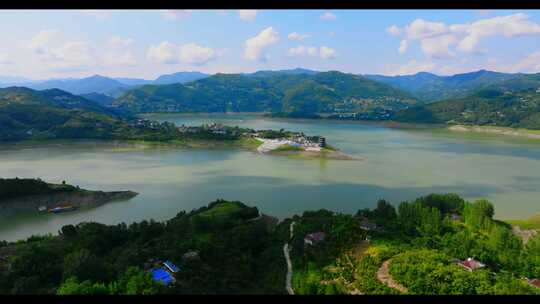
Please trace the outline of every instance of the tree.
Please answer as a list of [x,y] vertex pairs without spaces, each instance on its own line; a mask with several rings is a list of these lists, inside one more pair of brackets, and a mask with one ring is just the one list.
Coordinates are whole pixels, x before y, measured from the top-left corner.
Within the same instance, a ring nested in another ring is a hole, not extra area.
[[118,290],[120,294],[133,295],[147,295],[158,294],[163,285],[153,280],[152,275],[148,272],[143,271],[136,267],[130,267],[118,281]]
[[374,211],[374,214],[377,219],[384,221],[390,221],[396,219],[397,215],[394,206],[390,204],[390,203],[383,199],[382,199],[377,202],[377,206]]
[[66,278],[75,277],[82,281],[88,280],[95,281],[102,281],[107,278],[106,271],[101,260],[99,259],[87,249],[83,248],[67,255],[64,260],[64,266],[63,277]]
[[101,294],[102,295],[109,294],[109,289],[102,283],[92,283],[91,281],[87,280],[80,283],[74,276],[68,279],[58,288],[57,293],[59,295],[97,295]]

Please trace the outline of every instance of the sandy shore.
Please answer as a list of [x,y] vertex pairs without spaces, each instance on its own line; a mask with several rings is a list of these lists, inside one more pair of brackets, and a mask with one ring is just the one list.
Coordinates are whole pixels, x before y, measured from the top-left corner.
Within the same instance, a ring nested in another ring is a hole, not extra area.
[[538,131],[521,129],[517,129],[498,127],[479,126],[475,126],[456,125],[447,128],[451,131],[462,132],[467,132],[484,133],[500,135],[515,136],[528,138],[535,139],[540,139],[540,132]]

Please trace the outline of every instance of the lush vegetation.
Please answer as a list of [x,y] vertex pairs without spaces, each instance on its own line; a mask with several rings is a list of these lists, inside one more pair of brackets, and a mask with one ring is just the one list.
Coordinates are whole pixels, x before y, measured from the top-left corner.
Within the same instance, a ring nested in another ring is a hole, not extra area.
[[[361,222],[366,219],[378,225],[378,229],[353,233],[355,237],[344,243],[337,243],[330,238],[328,242],[319,246],[298,246],[293,250],[295,270],[294,289],[301,294],[329,294],[338,293],[397,294],[403,292],[389,287],[379,280],[377,274],[384,261],[389,260],[389,272],[393,279],[403,286],[408,294],[540,294],[539,290],[527,284],[521,277],[536,278],[540,276],[540,236],[536,237],[524,246],[508,225],[493,219],[494,209],[488,201],[481,200],[470,203],[453,194],[433,194],[410,202],[402,202],[397,209],[384,200],[379,201],[375,210],[363,209],[355,215]],[[305,216],[297,219],[298,228],[308,226],[308,231],[319,230],[334,234],[338,225],[315,225],[315,223],[338,221],[344,224],[353,219],[349,216],[328,212],[324,219],[319,218],[315,221]],[[487,267],[469,272],[455,262],[471,257],[481,261]],[[305,230],[300,230],[299,237],[305,235]]]
[[301,116],[312,115],[319,112],[361,111],[376,107],[391,107],[395,109],[401,109],[416,102],[409,94],[384,84],[373,81],[360,76],[335,72],[307,73],[264,73],[248,75],[234,74],[218,74],[186,84],[174,84],[158,86],[154,85],[145,86],[128,91],[114,102],[115,106],[137,112],[270,112],[293,113]]
[[[540,236],[536,236],[525,245],[513,234],[509,225],[493,219],[494,209],[488,201],[480,200],[471,203],[454,194],[432,194],[409,202],[403,202],[396,207],[382,199],[374,209],[361,209],[355,215],[338,213],[326,210],[308,211],[277,224],[259,213],[256,207],[248,207],[241,203],[219,200],[189,213],[181,212],[172,219],[162,223],[151,221],[110,226],[94,223],[62,226],[59,236],[35,236],[24,241],[0,243],[0,293],[85,294],[230,294],[248,293],[283,294],[286,268],[282,244],[289,242],[293,269],[292,285],[297,294],[540,294],[539,290],[527,284],[521,277],[540,278]],[[176,276],[177,282],[172,288],[153,281],[149,273],[153,259],[171,260],[182,269]],[[381,265],[387,261],[389,275],[405,289],[400,291],[380,280]],[[468,271],[455,262],[471,257],[485,264],[484,268]],[[315,232],[325,232],[325,239],[310,245],[304,242],[304,236]],[[365,231],[359,223],[373,223],[376,228]],[[198,258],[185,258],[184,253],[198,252]],[[289,240],[289,227],[294,222],[294,236]]]
[[70,192],[79,190],[79,188],[65,183],[59,184],[53,184],[47,183],[39,179],[20,178],[5,179],[0,177],[0,201],[7,199],[27,196],[36,195],[44,195],[62,192]]
[[537,88],[517,92],[505,91],[498,89],[480,91],[468,97],[457,99],[446,100],[411,108],[405,110],[399,111],[393,115],[392,119],[400,122],[458,124],[499,126],[517,128],[536,129],[540,129],[540,92]]
[[393,76],[371,75],[366,75],[367,78],[385,83],[408,92],[421,100],[428,102],[449,99],[457,99],[469,96],[479,90],[490,89],[500,89],[504,91],[513,91],[513,92],[540,87],[540,74],[511,74],[480,70],[480,71],[449,76],[438,76],[430,73],[422,72],[413,75]]
[[[165,222],[144,221],[130,225],[120,224],[111,226],[95,223],[82,223],[75,226],[69,225],[62,228],[59,236],[32,237],[25,241],[0,245],[0,294],[86,294],[90,293],[107,294],[143,294],[166,293],[191,294],[279,293],[283,293],[283,279],[286,269],[281,249],[284,240],[271,224],[258,216],[258,208],[250,208],[239,202],[216,201],[205,207],[187,213],[182,211],[172,219]],[[148,272],[151,259],[170,260],[181,268],[174,287],[168,288],[153,283]],[[199,257],[194,259],[187,259],[182,255],[191,251],[198,251]]]

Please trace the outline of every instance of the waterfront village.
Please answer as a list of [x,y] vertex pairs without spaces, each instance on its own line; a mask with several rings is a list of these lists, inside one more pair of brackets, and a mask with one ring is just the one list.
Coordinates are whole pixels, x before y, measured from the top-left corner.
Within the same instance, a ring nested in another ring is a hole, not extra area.
[[189,136],[194,138],[223,139],[231,140],[243,138],[253,138],[261,142],[257,149],[258,153],[266,153],[284,146],[287,146],[308,151],[319,152],[327,146],[325,137],[319,136],[308,136],[301,132],[297,132],[287,131],[283,129],[279,130],[255,130],[253,129],[227,126],[217,123],[204,124],[200,126],[187,126],[183,124],[177,127],[174,123],[168,122],[161,122],[144,119],[138,119],[133,125],[134,127],[165,131],[175,131],[185,136]]

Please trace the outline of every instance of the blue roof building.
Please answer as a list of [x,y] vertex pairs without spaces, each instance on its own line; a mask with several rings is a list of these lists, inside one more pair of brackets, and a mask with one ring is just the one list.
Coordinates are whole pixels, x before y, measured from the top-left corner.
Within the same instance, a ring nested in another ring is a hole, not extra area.
[[165,261],[163,264],[167,269],[173,273],[176,273],[180,271],[180,269],[170,261]]
[[152,270],[152,276],[155,281],[161,282],[165,284],[166,285],[173,283],[174,279],[170,273],[165,270],[161,268],[157,268]]

